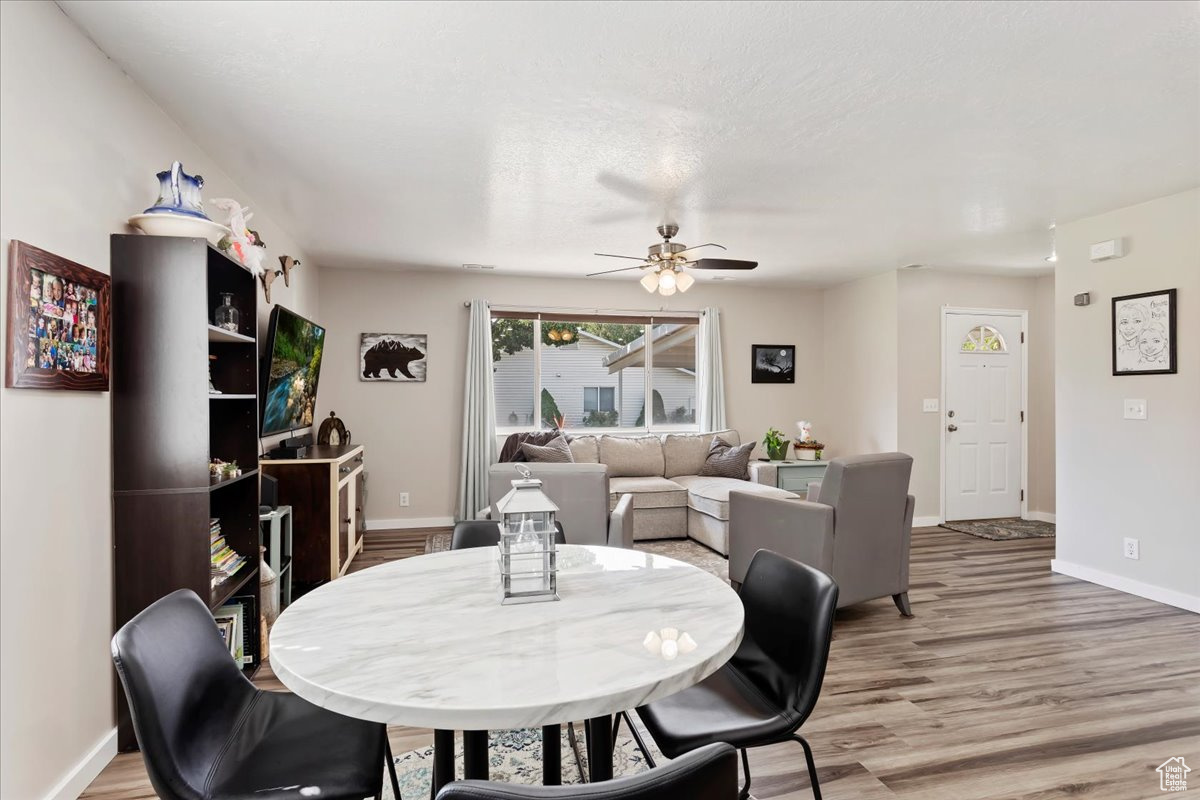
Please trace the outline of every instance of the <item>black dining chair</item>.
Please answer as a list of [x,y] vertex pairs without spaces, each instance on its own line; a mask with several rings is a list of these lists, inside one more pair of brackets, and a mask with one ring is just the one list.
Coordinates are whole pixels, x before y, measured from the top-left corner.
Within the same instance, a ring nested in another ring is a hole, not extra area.
[[579,786],[523,786],[482,781],[461,781],[448,784],[438,794],[436,800],[735,800],[738,790],[737,753],[730,745],[717,743],[696,750],[668,764],[634,776]]
[[[826,573],[767,550],[760,550],[753,556],[739,594],[746,611],[744,638],[730,661],[708,678],[673,695],[637,708],[637,713],[663,754],[671,759],[713,742],[727,742],[740,750],[746,782],[739,797],[748,798],[751,779],[746,749],[795,740],[803,747],[812,789],[816,800],[822,799],[812,750],[807,741],[797,733],[817,703],[827,663],[838,596],[838,586]],[[653,763],[635,727],[629,724],[636,741],[649,763]]]
[[[487,520],[469,520],[456,523],[453,530],[450,549],[455,550],[493,546],[498,545],[500,540],[500,527],[498,522]],[[566,545],[564,529],[561,522],[555,521],[556,533],[555,540],[558,545]]]
[[180,589],[160,599],[125,624],[112,639],[112,657],[129,702],[133,725],[154,791],[165,800],[219,800],[223,798],[254,798],[258,800],[297,800],[304,798],[359,800],[382,795],[384,759],[388,765],[394,794],[401,797],[385,725],[358,720],[314,706],[294,694],[259,690],[247,679],[229,654],[207,605],[192,591]]

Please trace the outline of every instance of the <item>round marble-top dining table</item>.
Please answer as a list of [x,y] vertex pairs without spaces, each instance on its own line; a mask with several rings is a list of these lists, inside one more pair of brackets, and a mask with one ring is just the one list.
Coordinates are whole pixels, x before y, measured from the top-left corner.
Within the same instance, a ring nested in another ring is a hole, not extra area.
[[[728,660],[742,640],[744,612],[739,597],[724,581],[687,563],[642,551],[592,546],[558,546],[558,601],[502,606],[497,548],[487,547],[437,553],[382,564],[323,585],[290,605],[278,618],[270,634],[270,662],[282,684],[311,703],[348,716],[383,723],[435,729],[434,791],[454,778],[453,731],[463,730],[466,778],[487,777],[487,730],[542,727],[547,735],[563,722],[586,720],[593,781],[612,777],[611,715],[672,694],[707,677]],[[689,634],[696,647],[669,660],[643,644],[648,632],[666,628]],[[545,748],[548,776],[557,758],[558,746]]]

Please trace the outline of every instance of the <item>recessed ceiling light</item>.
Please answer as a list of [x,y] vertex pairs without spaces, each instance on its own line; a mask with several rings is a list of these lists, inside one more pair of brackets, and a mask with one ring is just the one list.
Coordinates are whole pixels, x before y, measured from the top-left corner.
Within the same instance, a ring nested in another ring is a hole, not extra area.
[[493,270],[497,267],[493,265],[478,264],[470,263],[463,263],[463,268],[467,270]]

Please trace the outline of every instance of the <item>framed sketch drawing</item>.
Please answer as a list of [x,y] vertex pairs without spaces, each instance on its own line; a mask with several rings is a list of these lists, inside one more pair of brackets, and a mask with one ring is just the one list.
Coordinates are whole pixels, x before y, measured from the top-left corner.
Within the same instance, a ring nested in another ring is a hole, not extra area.
[[427,334],[362,333],[360,337],[360,381],[424,382],[426,378]]
[[795,345],[765,345],[757,344],[752,346],[752,383],[795,383]]
[[1112,298],[1112,375],[1176,374],[1177,369],[1176,326],[1176,288]]
[[107,275],[23,242],[12,240],[9,252],[7,312],[6,386],[10,388],[31,388],[108,391],[110,387],[109,347],[111,278]]

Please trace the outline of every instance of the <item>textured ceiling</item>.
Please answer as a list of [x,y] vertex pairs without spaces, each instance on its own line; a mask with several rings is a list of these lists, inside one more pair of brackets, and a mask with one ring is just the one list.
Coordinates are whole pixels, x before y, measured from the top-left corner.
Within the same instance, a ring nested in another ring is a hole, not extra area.
[[730,257],[760,260],[760,269],[737,280],[777,283],[830,283],[915,262],[947,267],[1032,272],[1045,269],[1049,225],[1200,185],[1200,5],[1194,2],[614,3],[133,3],[86,1],[59,5],[325,266],[455,268],[470,261],[521,274],[579,275],[621,264],[591,257],[593,251],[642,254],[664,218],[680,224],[679,242],[723,242]]

